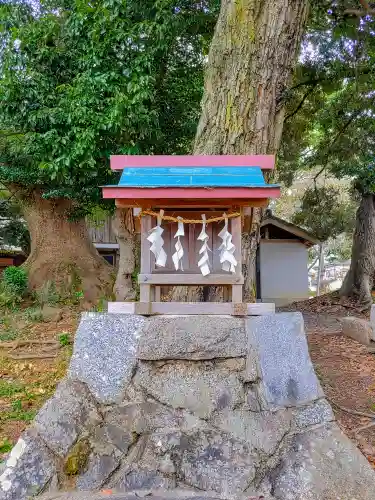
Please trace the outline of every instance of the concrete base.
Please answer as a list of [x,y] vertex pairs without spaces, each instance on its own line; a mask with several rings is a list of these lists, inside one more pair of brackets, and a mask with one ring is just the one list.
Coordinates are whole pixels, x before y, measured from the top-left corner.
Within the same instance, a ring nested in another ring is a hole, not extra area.
[[372,500],[375,473],[365,458],[335,423],[332,411],[324,396],[309,357],[301,313],[285,313],[246,318],[202,315],[181,317],[157,316],[149,318],[120,314],[85,313],[82,317],[76,336],[72,360],[67,379],[61,383],[53,397],[43,406],[30,429],[24,433],[11,453],[0,478],[0,500],[24,500],[43,492],[45,500],[57,499],[64,490],[73,490],[61,498],[83,500],[96,498],[91,492],[111,490],[110,498],[134,500],[145,495],[161,499],[202,498],[285,500],[359,499]]

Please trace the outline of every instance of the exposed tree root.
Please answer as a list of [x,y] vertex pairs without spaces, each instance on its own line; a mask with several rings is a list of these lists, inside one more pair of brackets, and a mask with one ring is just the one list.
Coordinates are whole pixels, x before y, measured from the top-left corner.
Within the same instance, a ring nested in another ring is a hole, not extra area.
[[40,359],[55,358],[59,355],[57,353],[43,354],[36,354],[27,353],[23,354],[20,354],[16,355],[8,354],[7,356],[11,359],[17,360],[34,359]]
[[354,430],[354,435],[357,436],[357,434],[364,430],[366,430],[370,428],[375,426],[375,421],[360,427]]
[[[375,419],[375,413],[368,413],[360,411],[350,409],[342,406],[327,398],[327,399],[331,405],[342,411],[352,415],[365,417],[371,419]],[[375,426],[375,421],[374,424]]]
[[[56,358],[58,355],[58,351],[61,346],[59,342],[55,340],[19,340],[12,342],[4,342],[0,343],[0,349],[7,349],[7,357],[11,359],[19,360],[30,359],[37,359]],[[40,353],[36,353],[29,351],[16,351],[21,347],[30,347],[34,345],[40,346],[41,351]]]

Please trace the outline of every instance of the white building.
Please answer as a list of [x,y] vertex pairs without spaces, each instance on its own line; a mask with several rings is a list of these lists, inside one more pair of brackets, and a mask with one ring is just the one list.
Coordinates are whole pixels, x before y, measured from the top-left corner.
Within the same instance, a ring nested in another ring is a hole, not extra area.
[[262,302],[273,302],[278,306],[309,298],[308,259],[308,248],[320,243],[318,239],[301,228],[286,221],[272,215],[268,215],[261,224],[261,238],[257,258],[257,298]]

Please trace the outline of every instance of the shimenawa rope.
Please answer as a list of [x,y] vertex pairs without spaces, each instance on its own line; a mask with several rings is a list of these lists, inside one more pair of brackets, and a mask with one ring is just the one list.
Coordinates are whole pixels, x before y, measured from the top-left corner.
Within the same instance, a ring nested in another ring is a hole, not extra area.
[[138,216],[139,218],[143,216],[148,215],[161,218],[163,220],[174,222],[182,222],[185,224],[203,224],[204,221],[206,224],[223,221],[226,219],[235,218],[242,215],[238,212],[230,213],[223,216],[217,217],[213,217],[203,221],[203,219],[185,219],[180,217],[176,217],[165,215],[160,216],[160,213],[157,213],[150,210],[143,210]]

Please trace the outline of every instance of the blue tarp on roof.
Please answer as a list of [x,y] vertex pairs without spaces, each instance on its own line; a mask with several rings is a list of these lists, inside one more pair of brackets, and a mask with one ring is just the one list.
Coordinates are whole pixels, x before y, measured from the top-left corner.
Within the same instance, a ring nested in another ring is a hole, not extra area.
[[276,185],[270,185],[266,184],[260,167],[180,167],[176,168],[172,167],[161,167],[139,168],[124,168],[118,187],[214,187],[276,187]]

